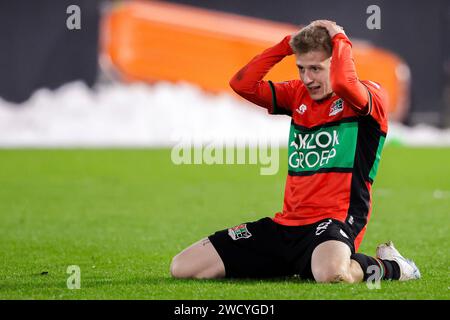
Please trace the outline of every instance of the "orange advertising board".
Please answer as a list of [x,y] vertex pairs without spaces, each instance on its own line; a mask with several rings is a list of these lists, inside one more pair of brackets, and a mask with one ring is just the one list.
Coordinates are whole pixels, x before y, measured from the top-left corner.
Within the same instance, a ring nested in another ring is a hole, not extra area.
[[[285,36],[299,30],[298,26],[191,7],[154,1],[147,2],[135,1],[123,3],[111,9],[104,15],[102,23],[102,54],[108,59],[124,80],[153,82],[158,80],[190,82],[212,92],[231,91],[228,82],[232,76],[255,55],[278,42]],[[406,64],[396,55],[386,50],[374,46],[366,42],[352,39],[354,56],[359,78],[380,82],[388,90],[390,119],[402,120],[409,103],[409,70]],[[280,81],[298,78],[294,55],[283,60],[270,71],[266,78],[275,81]]]

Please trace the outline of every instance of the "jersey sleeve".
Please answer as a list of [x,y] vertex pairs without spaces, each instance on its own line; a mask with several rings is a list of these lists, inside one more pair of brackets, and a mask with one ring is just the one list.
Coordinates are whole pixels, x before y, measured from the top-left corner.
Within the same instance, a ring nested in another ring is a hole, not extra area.
[[387,131],[387,107],[388,101],[386,91],[378,84],[372,81],[360,81],[357,75],[352,52],[352,45],[349,39],[344,34],[340,33],[333,37],[332,42],[332,57],[330,71],[330,79],[332,88],[335,93],[349,103],[357,114],[361,116],[372,116],[380,125],[381,130],[386,133]]
[[285,82],[275,83],[263,80],[264,77],[276,63],[280,62],[286,56],[294,54],[289,44],[290,36],[286,36],[281,42],[272,47],[267,49],[255,57],[245,66],[234,75],[230,81],[231,88],[239,95],[247,100],[267,109],[270,114],[291,114],[290,106],[292,95],[292,85],[290,81]]
[[332,56],[330,70],[330,75],[331,87],[335,93],[346,101],[350,103],[356,113],[362,115],[366,115],[370,113],[369,107],[370,97],[370,93],[365,85],[358,79],[352,53],[352,45],[350,41],[342,32],[333,37],[332,42]]
[[298,80],[284,81],[286,82],[273,83],[272,81],[268,81],[270,88],[271,88],[272,100],[271,106],[267,109],[270,114],[282,114],[292,116],[292,107],[295,100],[295,93],[299,91]]
[[360,81],[365,86],[369,96],[368,101],[368,107],[366,115],[373,117],[380,125],[382,131],[385,133],[387,132],[387,127],[388,115],[387,111],[388,103],[388,96],[386,90],[379,84],[373,81]]

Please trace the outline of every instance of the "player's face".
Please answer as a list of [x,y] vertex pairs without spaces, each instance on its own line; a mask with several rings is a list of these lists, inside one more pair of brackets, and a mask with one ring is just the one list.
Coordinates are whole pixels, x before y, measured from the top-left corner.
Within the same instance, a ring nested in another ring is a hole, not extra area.
[[330,66],[331,56],[330,58],[324,50],[318,50],[307,52],[309,53],[296,54],[296,61],[299,71],[300,77],[307,89],[309,94],[313,100],[320,100],[332,94],[329,74],[330,72]]

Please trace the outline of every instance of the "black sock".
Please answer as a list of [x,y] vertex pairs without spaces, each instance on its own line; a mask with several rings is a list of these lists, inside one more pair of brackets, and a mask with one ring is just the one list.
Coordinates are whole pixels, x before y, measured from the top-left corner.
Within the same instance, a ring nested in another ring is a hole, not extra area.
[[351,254],[351,258],[359,263],[363,271],[364,277],[365,282],[369,277],[374,275],[374,269],[372,266],[378,267],[380,271],[379,275],[380,275],[381,279],[392,280],[398,280],[400,277],[400,270],[398,265],[395,261],[383,260],[368,256],[360,253]]
[[397,262],[389,260],[385,260],[379,259],[383,264],[385,268],[385,275],[383,279],[392,280],[398,280],[400,277],[400,269],[398,264],[397,263]]

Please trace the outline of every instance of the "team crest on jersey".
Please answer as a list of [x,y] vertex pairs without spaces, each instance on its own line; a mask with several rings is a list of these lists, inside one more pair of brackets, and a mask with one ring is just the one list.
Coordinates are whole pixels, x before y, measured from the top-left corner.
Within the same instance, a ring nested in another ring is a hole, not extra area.
[[302,104],[296,109],[296,113],[297,112],[302,115],[306,112],[307,108],[308,107],[304,104]]
[[245,238],[249,238],[253,235],[248,231],[246,224],[242,224],[228,229],[228,233],[230,237],[234,240],[245,239]]
[[332,105],[330,109],[330,111],[329,116],[333,116],[337,114],[342,111],[343,111],[344,105],[344,103],[342,99],[337,99]]

